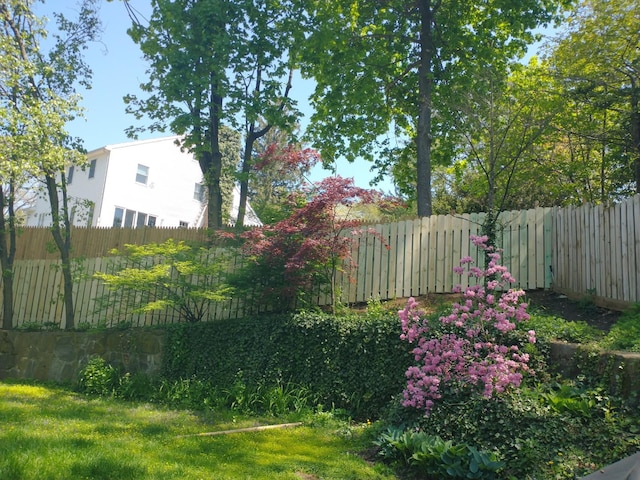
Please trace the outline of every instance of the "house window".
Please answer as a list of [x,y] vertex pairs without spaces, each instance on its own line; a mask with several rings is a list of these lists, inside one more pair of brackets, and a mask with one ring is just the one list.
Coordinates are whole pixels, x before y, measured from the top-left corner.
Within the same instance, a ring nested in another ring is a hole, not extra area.
[[138,213],[137,216],[136,223],[136,227],[141,227],[146,225],[147,218],[147,214],[143,213]]
[[128,228],[149,226],[147,227],[154,227],[156,224],[157,217],[152,215],[118,207],[116,207],[114,216],[113,227],[123,227]]
[[114,227],[121,227],[124,215],[124,209],[122,208],[116,207],[115,210],[113,224]]
[[91,160],[89,168],[88,178],[94,178],[95,174],[96,165],[97,161],[98,160],[94,159],[92,160]]
[[182,228],[188,228],[189,225],[188,222],[184,221],[179,221],[179,227]]
[[205,201],[205,189],[203,184],[201,183],[196,183],[195,185],[193,198],[198,201],[203,202]]
[[136,213],[135,211],[129,210],[127,209],[125,212],[124,222],[124,226],[125,228],[129,228],[133,227],[134,221],[134,220]]
[[138,183],[145,184],[146,186],[148,179],[149,167],[139,164],[138,163],[136,178],[136,182]]
[[74,172],[74,166],[70,166],[68,170],[67,179],[67,183],[68,185],[72,183]]

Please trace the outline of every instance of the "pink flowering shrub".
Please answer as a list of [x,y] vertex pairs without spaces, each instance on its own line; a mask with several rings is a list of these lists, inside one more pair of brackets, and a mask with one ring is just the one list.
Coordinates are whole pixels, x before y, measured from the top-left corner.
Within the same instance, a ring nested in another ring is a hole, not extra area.
[[[403,393],[403,406],[424,410],[428,414],[436,401],[442,397],[445,388],[461,389],[474,386],[487,398],[521,384],[525,372],[533,373],[528,367],[529,355],[520,351],[519,346],[509,342],[509,333],[516,329],[516,324],[528,320],[527,304],[521,301],[524,291],[506,288],[514,279],[505,267],[499,264],[500,254],[487,245],[487,237],[472,237],[472,242],[487,253],[489,262],[484,270],[472,265],[473,261],[469,256],[460,260],[460,266],[453,269],[459,274],[480,279],[477,285],[466,288],[461,303],[454,303],[450,314],[440,317],[438,329],[430,328],[429,321],[419,309],[416,300],[410,297],[405,308],[399,312],[403,332],[400,338],[414,345],[413,353],[417,364],[406,371],[407,385]],[[531,329],[528,333],[528,342],[535,343],[535,332]]]

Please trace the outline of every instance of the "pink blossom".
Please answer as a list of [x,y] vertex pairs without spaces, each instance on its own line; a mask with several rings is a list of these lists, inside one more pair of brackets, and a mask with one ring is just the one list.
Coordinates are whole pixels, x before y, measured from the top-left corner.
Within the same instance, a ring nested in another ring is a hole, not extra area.
[[[515,329],[517,324],[528,320],[527,304],[520,301],[524,291],[504,288],[514,280],[505,267],[499,264],[500,253],[486,246],[487,237],[473,237],[472,242],[489,253],[490,262],[485,270],[470,266],[468,274],[482,279],[495,274],[499,277],[486,282],[486,286],[477,285],[466,288],[457,287],[457,291],[463,292],[465,302],[453,304],[451,313],[440,318],[440,322],[453,332],[437,337],[432,337],[415,300],[410,297],[405,308],[399,312],[402,329],[401,338],[417,346],[412,351],[417,364],[407,369],[407,384],[403,394],[403,405],[423,410],[427,415],[442,396],[442,388],[446,385],[470,385],[478,387],[478,392],[487,398],[520,386],[525,372],[534,374],[528,367],[529,355],[519,353],[518,345],[503,345],[500,339],[509,332]],[[465,257],[455,271],[459,273],[463,271],[462,265],[473,262],[470,257]],[[529,330],[528,341],[535,344],[535,331]]]

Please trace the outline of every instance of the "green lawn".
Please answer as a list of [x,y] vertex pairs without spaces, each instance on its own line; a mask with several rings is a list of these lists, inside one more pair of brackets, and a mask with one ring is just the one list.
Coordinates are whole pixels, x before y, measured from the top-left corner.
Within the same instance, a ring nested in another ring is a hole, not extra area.
[[4,480],[135,479],[341,479],[396,479],[391,471],[380,465],[371,466],[355,453],[369,443],[364,437],[365,427],[351,427],[315,417],[301,427],[211,436],[183,436],[198,433],[243,428],[266,422],[279,423],[278,419],[234,418],[230,412],[204,418],[191,412],[167,410],[152,405],[127,403],[109,399],[88,398],[58,387],[5,383],[0,382],[0,478]]

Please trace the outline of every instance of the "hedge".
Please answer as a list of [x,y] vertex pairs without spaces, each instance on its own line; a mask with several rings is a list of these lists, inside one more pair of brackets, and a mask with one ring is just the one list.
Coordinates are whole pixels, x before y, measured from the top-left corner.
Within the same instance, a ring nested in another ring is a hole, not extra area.
[[405,382],[404,374],[412,359],[408,345],[400,340],[400,324],[395,313],[386,313],[378,316],[336,317],[321,313],[304,312],[296,314],[270,315],[208,323],[178,324],[170,327],[163,373],[169,379],[199,378],[223,389],[234,384],[240,374],[246,383],[271,383],[282,381],[309,388],[325,407],[346,409],[356,418],[376,418],[393,397],[403,390]]

